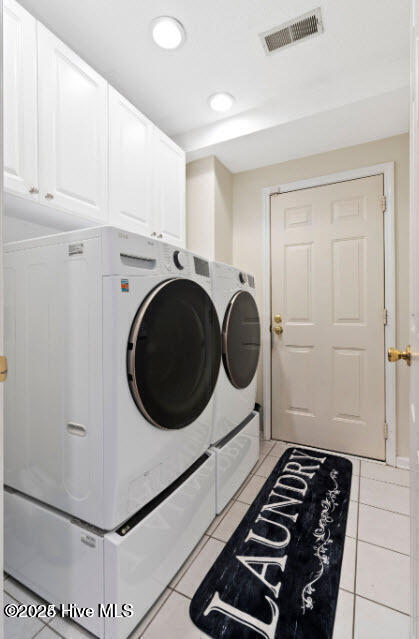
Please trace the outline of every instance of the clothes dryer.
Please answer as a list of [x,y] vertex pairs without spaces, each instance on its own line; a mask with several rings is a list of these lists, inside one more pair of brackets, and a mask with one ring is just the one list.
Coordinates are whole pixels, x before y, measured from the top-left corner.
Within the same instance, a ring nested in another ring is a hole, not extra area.
[[255,405],[257,380],[256,375],[260,350],[260,324],[258,311],[255,299],[255,285],[253,277],[234,267],[217,262],[211,262],[212,296],[222,328],[222,363],[215,391],[214,422],[211,443],[216,444],[240,425],[252,412]]

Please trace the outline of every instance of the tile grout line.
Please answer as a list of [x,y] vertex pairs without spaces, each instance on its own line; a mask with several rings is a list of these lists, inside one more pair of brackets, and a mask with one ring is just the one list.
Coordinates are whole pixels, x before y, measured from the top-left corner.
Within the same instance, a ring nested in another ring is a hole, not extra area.
[[[157,616],[160,612],[165,603],[167,602],[173,592],[175,592],[174,588],[170,588],[168,585],[168,589],[170,590],[170,594],[168,595],[157,609],[155,613],[151,618],[142,631],[139,639],[141,639],[144,635],[146,631]],[[140,620],[136,627],[140,627],[142,620]],[[143,618],[144,620],[144,618],[148,613],[145,614]],[[135,632],[135,627],[134,630]]]
[[3,592],[5,593],[15,601],[20,604],[22,604],[22,602],[17,599],[16,598],[16,597],[12,595],[4,588],[3,587]]
[[354,595],[354,598],[358,597],[382,607],[410,618],[410,614],[408,613],[403,612],[386,604],[377,601],[364,596],[365,595],[358,594],[346,589],[347,588],[340,587],[339,590],[342,590],[348,594]]
[[[202,547],[194,558],[191,564],[182,575],[175,585],[173,586],[168,585],[167,588],[171,592],[168,596],[161,604],[157,609],[154,615],[150,619],[142,631],[141,638],[145,632],[149,627],[150,625],[155,619],[160,612],[162,608],[168,600],[173,592],[181,594],[176,588],[194,562],[195,562],[212,537],[211,535],[207,535],[206,531],[200,541],[206,536],[208,537]],[[228,510],[220,521],[220,524],[223,518],[224,519],[229,509]],[[149,611],[143,616],[143,618],[147,615]],[[188,558],[186,561],[190,558],[190,554]],[[137,624],[140,625],[141,621]]]
[[410,518],[410,516],[405,513],[402,513],[398,511],[391,510],[387,508],[383,508],[379,506],[371,504],[366,502],[360,501],[360,499],[358,500],[360,504],[371,507],[398,515],[400,515],[405,516]]
[[393,481],[391,481],[380,479],[372,478],[374,477],[365,476],[360,473],[361,478],[380,483],[394,485],[392,486],[397,486],[403,488],[407,488],[409,491],[410,485],[406,486],[405,484],[401,484]]
[[[10,597],[19,604],[24,605],[23,602],[16,598],[16,596],[11,594],[6,588],[6,581],[9,581],[10,584],[13,584],[13,580],[17,582],[17,584],[22,586],[28,590],[30,595],[34,594],[37,598],[38,595],[32,591],[23,584],[11,576],[12,582],[9,577],[4,581],[3,588],[3,593],[7,594]],[[48,621],[44,621],[44,618],[36,617],[44,626],[48,626],[53,621],[54,617],[50,618]],[[49,604],[46,600],[41,599],[41,603]],[[39,630],[36,634],[39,634]]]
[[[206,533],[203,535],[208,537],[208,538],[202,546],[197,554],[191,563],[182,575],[176,582],[173,586],[168,586],[169,589],[174,590],[175,588],[180,582],[186,574],[187,573],[189,569],[199,556],[208,543],[208,542],[212,537],[212,535],[207,535]],[[190,558],[193,553],[193,551],[192,551],[185,562],[183,563],[186,563]],[[200,542],[201,542],[204,537],[201,538],[201,539],[195,547],[195,549]],[[171,581],[170,583],[172,583],[176,576],[175,574],[175,576]],[[183,565],[182,566],[178,572],[182,569]]]
[[402,556],[407,557],[410,559],[410,555],[406,553],[405,553],[383,546],[358,538],[358,541],[365,544],[378,548],[379,548],[393,552]]
[[44,633],[45,628],[48,627],[50,631],[54,633],[56,635],[57,639],[66,639],[64,636],[59,633],[53,628],[49,627],[48,623],[47,625],[46,623],[43,628],[42,628],[34,635],[33,635],[31,639],[35,639],[40,636],[43,631]]
[[356,601],[357,579],[357,566],[358,554],[359,532],[359,520],[360,500],[359,502],[361,486],[360,488],[361,480],[361,465],[360,468],[360,473],[358,477],[358,492],[357,513],[356,530],[355,553],[354,581],[354,596],[353,600],[352,621],[352,639],[355,639],[355,630],[356,608]]
[[179,592],[178,594],[179,594],[186,599],[190,601],[191,599],[191,598],[184,594]]
[[396,511],[394,511],[371,504],[370,504],[363,502],[359,502],[362,506],[366,506],[370,508],[373,508],[377,510],[388,512],[410,519],[410,515],[406,515],[405,513],[401,513]]
[[193,600],[192,599],[192,598],[178,590],[177,591],[175,587],[173,590],[173,591],[187,599],[189,601]]
[[410,618],[410,614],[408,613],[403,612],[386,604],[382,603],[359,594],[355,594],[355,597],[359,597],[359,598],[387,609]]

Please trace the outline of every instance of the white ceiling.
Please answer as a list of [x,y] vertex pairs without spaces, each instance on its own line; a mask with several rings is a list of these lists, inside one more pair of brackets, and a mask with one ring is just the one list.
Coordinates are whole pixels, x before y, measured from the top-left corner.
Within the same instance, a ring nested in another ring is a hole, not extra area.
[[[84,58],[158,125],[181,144],[191,156],[204,154],[206,148],[228,144],[230,158],[235,139],[243,154],[243,144],[252,137],[252,149],[262,133],[294,122],[393,92],[394,98],[402,100],[393,111],[405,112],[405,94],[401,89],[409,84],[409,0],[212,0],[208,2],[199,0],[19,0],[27,9]],[[324,34],[270,56],[265,55],[258,34],[321,5],[325,30]],[[177,51],[164,51],[155,46],[150,37],[150,21],[158,15],[173,15],[183,23],[187,32],[186,44]],[[227,117],[214,114],[207,105],[208,96],[217,91],[227,91],[236,97],[236,104]],[[239,151],[230,167],[242,166]],[[394,130],[401,128],[398,115],[394,121]],[[388,120],[382,132],[392,129]],[[261,160],[267,164],[268,155]]]
[[323,111],[279,125],[202,148],[188,153],[188,161],[215,154],[220,161],[234,173],[346,147],[405,133],[407,129],[409,114],[409,91],[407,87],[398,90],[332,109]]

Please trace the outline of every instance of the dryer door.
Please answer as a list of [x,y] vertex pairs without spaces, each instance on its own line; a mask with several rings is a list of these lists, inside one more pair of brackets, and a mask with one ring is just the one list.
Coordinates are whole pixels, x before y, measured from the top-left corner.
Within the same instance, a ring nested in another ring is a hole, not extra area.
[[167,429],[179,429],[187,426],[197,419],[210,400],[217,380],[221,358],[220,328],[215,308],[208,294],[199,284],[187,279],[178,278],[163,282],[153,290],[138,311],[130,332],[127,355],[128,380],[133,398],[141,413],[155,426]]
[[258,310],[253,296],[248,291],[238,291],[231,299],[225,315],[223,326],[223,360],[226,372],[233,386],[240,389],[246,388],[254,378],[257,368],[260,349],[260,326]]

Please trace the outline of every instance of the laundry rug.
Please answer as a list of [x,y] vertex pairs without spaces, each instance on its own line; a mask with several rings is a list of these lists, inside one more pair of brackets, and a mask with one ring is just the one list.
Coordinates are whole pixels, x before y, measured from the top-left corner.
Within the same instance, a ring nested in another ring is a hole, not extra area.
[[349,459],[296,447],[287,450],[280,459],[233,535],[217,559],[193,597],[190,608],[191,618],[198,628],[215,639],[332,639],[338,594],[351,485],[352,465]]

